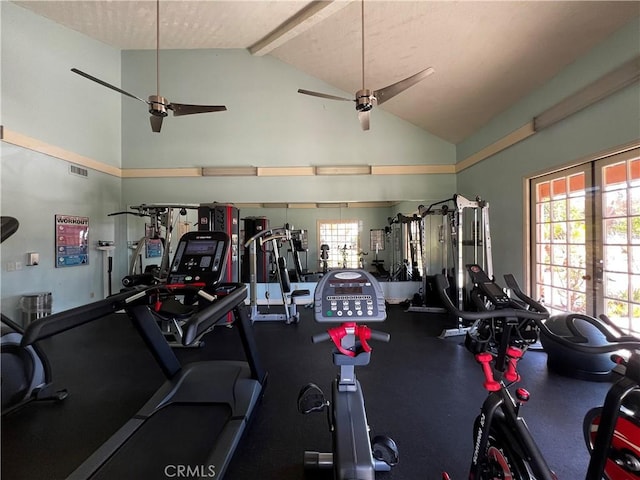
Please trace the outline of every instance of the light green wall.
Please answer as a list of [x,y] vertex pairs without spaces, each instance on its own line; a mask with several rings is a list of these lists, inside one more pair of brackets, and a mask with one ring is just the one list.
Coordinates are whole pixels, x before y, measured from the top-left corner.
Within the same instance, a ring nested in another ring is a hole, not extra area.
[[121,111],[119,94],[107,90],[71,72],[73,67],[117,83],[120,77],[120,55],[119,51],[62,26],[6,1],[1,1],[0,7],[2,11],[1,50],[2,74],[2,123],[6,128],[110,165],[121,166],[121,146],[120,123]]
[[[416,164],[451,164],[455,162],[455,146],[432,135],[379,109],[372,110],[371,131],[361,132],[354,106],[349,103],[326,100],[297,94],[297,89],[301,87],[349,96],[353,94],[339,91],[271,57],[254,57],[244,50],[161,50],[160,55],[160,93],[171,101],[183,103],[225,104],[229,111],[165,119],[161,136],[150,131],[148,115],[143,104],[131,99],[123,99],[123,166],[130,168],[193,166],[289,166],[387,164],[397,165]],[[123,89],[144,98],[155,90],[155,51],[125,51],[122,55]]]
[[[103,297],[104,281],[103,254],[95,248],[97,240],[114,240],[115,220],[107,214],[120,208],[120,181],[115,177],[93,171],[89,171],[89,179],[69,174],[67,163],[53,160],[45,155],[10,145],[3,144],[1,158],[2,186],[1,195],[2,215],[13,216],[19,220],[21,228],[1,245],[2,274],[1,278],[2,312],[13,318],[18,318],[17,304],[21,295],[30,293],[46,291],[53,293],[53,311],[61,311]],[[89,265],[63,268],[55,268],[55,227],[54,218],[56,214],[72,215],[89,217]],[[27,252],[39,252],[41,263],[37,266],[26,266]],[[11,262],[22,262],[22,270],[8,271],[7,266]]]
[[[178,51],[161,51],[161,93],[171,101],[190,103],[225,104],[229,111],[165,119],[161,136],[150,132],[147,109],[137,101],[123,101],[123,165],[127,168],[154,168],[221,166],[262,166],[379,165],[454,164],[456,147],[378,109],[372,112],[372,131],[361,132],[354,107],[344,102],[332,102],[300,95],[295,91],[301,87],[347,95],[270,57],[254,57],[243,50],[212,50]],[[375,176],[243,178],[124,179],[123,184],[124,201],[129,204],[153,201],[209,202],[213,201],[238,203],[388,200],[420,200],[455,184],[454,175],[433,176]],[[123,85],[127,91],[142,95],[155,85],[154,72],[155,55],[148,51],[123,51]]]
[[[632,141],[640,139],[640,86],[637,82],[631,86],[544,130],[476,165],[459,173],[457,177],[459,193],[472,196],[479,195],[490,202],[491,227],[496,275],[501,278],[504,273],[513,273],[522,281],[524,268],[523,245],[529,240],[523,238],[523,182],[526,177]],[[569,66],[549,82],[497,118],[479,132],[457,146],[458,160],[463,159],[528,122],[536,115],[640,53],[640,19],[636,18],[585,56]]]
[[[121,179],[90,170],[88,179],[72,175],[68,171],[69,163],[6,143],[0,143],[1,214],[16,217],[20,222],[20,229],[0,247],[2,312],[18,319],[17,303],[22,294],[43,291],[52,292],[54,312],[90,302],[103,294],[103,275],[102,253],[94,249],[97,239],[115,240],[117,222],[106,214],[120,208],[121,194]],[[116,94],[111,95],[69,71],[72,66],[117,80],[120,75],[120,52],[33,14],[4,0],[0,3],[1,21],[1,124],[7,129],[97,160],[109,165],[120,166],[120,119],[121,115],[120,100]],[[89,216],[90,220],[90,264],[86,266],[55,269],[54,214]],[[40,266],[25,267],[27,252],[39,252]],[[21,262],[24,269],[8,272],[7,264]]]

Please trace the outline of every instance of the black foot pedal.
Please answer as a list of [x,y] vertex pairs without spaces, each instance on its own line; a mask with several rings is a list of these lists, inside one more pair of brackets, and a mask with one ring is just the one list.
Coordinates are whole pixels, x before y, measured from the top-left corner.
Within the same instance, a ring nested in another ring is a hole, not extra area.
[[390,466],[395,466],[399,460],[399,452],[396,443],[389,436],[379,435],[372,440],[372,453],[374,458],[385,463]]
[[63,389],[56,392],[52,397],[56,402],[61,402],[65,400],[68,396],[68,392],[67,389]]
[[330,403],[325,398],[324,393],[316,384],[310,383],[301,389],[297,399],[298,410],[300,413],[307,414],[324,410]]

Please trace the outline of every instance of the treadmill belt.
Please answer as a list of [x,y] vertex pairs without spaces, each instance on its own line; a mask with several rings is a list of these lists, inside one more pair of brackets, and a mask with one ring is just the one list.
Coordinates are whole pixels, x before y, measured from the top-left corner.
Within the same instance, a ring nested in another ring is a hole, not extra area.
[[223,428],[231,416],[231,408],[225,404],[208,405],[180,404],[172,404],[162,409],[147,420],[144,424],[92,478],[108,480],[119,479],[158,479],[174,477],[178,478],[198,478],[203,474],[207,474],[207,468],[215,468],[204,464]]

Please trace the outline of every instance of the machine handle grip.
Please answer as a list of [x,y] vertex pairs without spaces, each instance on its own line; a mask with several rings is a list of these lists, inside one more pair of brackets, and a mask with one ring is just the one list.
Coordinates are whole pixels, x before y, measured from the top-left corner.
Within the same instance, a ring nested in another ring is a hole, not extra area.
[[[390,336],[387,332],[383,332],[374,330],[370,330],[370,338],[374,340],[385,342],[390,342]],[[331,335],[327,332],[322,332],[312,336],[312,343],[319,343],[331,340]]]
[[542,323],[541,321],[547,319],[549,315],[548,313],[530,311],[530,310],[511,308],[499,309],[475,312],[463,311],[456,308],[446,293],[446,291],[449,287],[449,283],[446,277],[441,273],[436,276],[436,283],[439,294],[446,308],[460,318],[467,320],[483,320],[497,318],[510,318],[531,319],[536,320],[536,323]]
[[[552,341],[570,349],[584,353],[591,354],[606,353],[624,349],[635,351],[640,350],[640,339],[631,335],[626,335],[614,324],[605,315],[601,315],[602,322],[590,316],[581,314],[573,314],[573,318],[578,318],[592,325],[600,331],[606,338],[609,343],[601,345],[592,345],[588,343],[588,339],[581,335],[572,322],[568,322],[569,329],[573,335],[572,337],[566,337],[558,335],[549,329],[545,323],[536,319],[536,324],[544,335]],[[523,301],[534,308],[546,310],[543,306],[523,293],[513,275],[507,273],[504,277],[508,287]]]
[[389,342],[390,340],[390,334],[386,332],[383,332],[374,330],[370,330],[370,338],[374,340],[385,342]]
[[504,277],[506,285],[515,293],[518,298],[537,311],[542,312],[548,312],[548,310],[540,303],[536,301],[522,292],[515,278],[512,274],[505,274]]
[[321,332],[323,333],[319,333],[312,336],[312,343],[320,343],[326,341],[331,340],[331,337],[328,332]]

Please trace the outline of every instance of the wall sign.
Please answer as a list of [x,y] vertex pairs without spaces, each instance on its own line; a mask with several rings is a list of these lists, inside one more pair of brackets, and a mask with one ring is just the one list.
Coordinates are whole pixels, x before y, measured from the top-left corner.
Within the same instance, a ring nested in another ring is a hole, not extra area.
[[56,267],[66,267],[84,265],[89,264],[88,248],[89,226],[89,218],[85,217],[66,215],[55,215],[55,229]]

